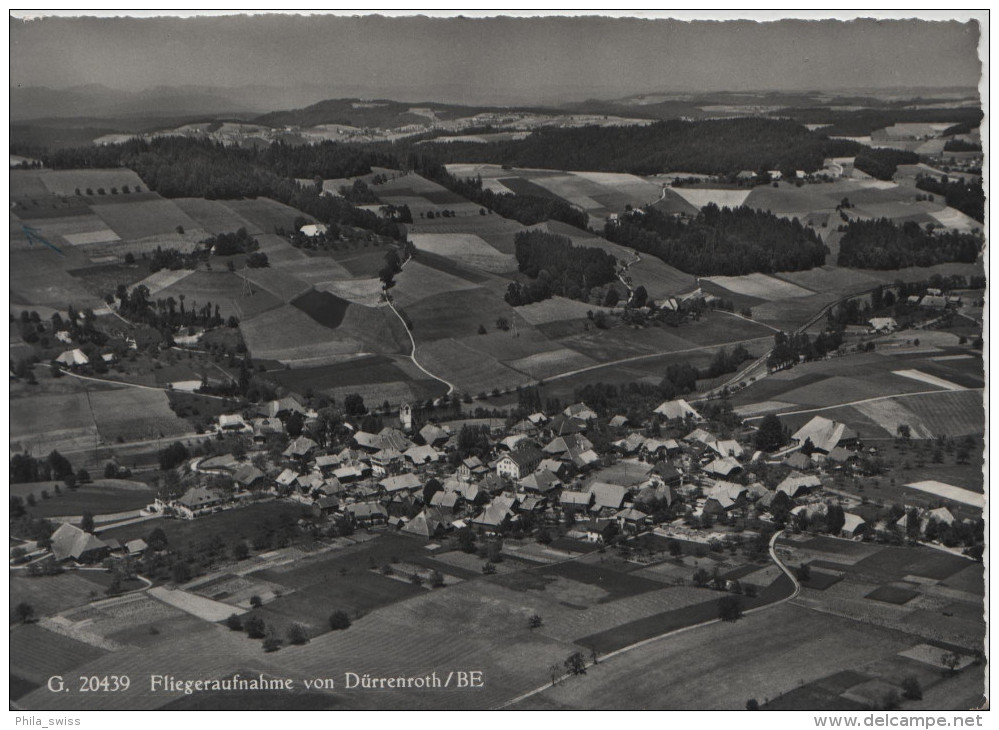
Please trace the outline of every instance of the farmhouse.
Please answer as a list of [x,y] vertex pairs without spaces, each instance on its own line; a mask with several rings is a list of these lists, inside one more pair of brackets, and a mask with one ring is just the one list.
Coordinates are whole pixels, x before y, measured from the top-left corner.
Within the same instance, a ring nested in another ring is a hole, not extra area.
[[438,510],[430,508],[425,508],[405,525],[401,531],[430,539],[441,536],[447,528],[447,520],[442,516]]
[[349,505],[345,508],[346,513],[350,515],[358,524],[367,525],[384,524],[388,519],[388,515],[384,508],[376,502],[363,502]]
[[870,330],[871,334],[889,334],[894,332],[899,328],[894,318],[888,317],[877,317],[869,320]]
[[777,487],[777,491],[784,492],[789,498],[793,499],[814,490],[822,487],[822,482],[816,475],[804,475],[802,476],[789,476],[782,481]]
[[283,453],[284,457],[301,460],[306,459],[318,445],[315,441],[305,436],[300,436],[289,444]]
[[618,532],[618,526],[614,519],[596,519],[581,523],[576,525],[567,535],[588,541],[587,542],[603,544],[611,540]]
[[218,419],[219,423],[219,430],[223,432],[239,432],[249,429],[241,414],[221,414]]
[[404,452],[403,456],[415,466],[436,463],[440,460],[440,454],[432,446],[426,445],[424,446],[413,446]]
[[560,486],[561,482],[557,475],[546,469],[542,470],[540,469],[520,480],[519,485],[527,492],[546,493]]
[[228,498],[222,492],[208,487],[198,486],[189,489],[179,498],[169,504],[175,510],[178,516],[185,519],[192,519],[200,515],[211,511],[227,502]]
[[51,535],[51,550],[56,559],[61,561],[70,559],[83,563],[93,563],[105,558],[110,551],[109,545],[94,535],[68,523],[64,523]]
[[628,489],[623,486],[604,482],[596,481],[591,484],[588,489],[593,498],[593,502],[590,511],[599,513],[604,510],[612,510],[616,511],[621,509],[628,494]]
[[588,421],[594,420],[598,417],[597,413],[590,408],[584,403],[580,402],[569,406],[563,410],[563,414],[568,417]]
[[562,455],[572,450],[585,451],[591,449],[593,445],[586,437],[581,434],[571,434],[566,436],[558,436],[548,443],[543,449],[544,453],[550,455]]
[[526,448],[506,454],[496,461],[494,466],[497,475],[514,480],[518,480],[533,472],[540,462],[542,457],[541,452],[533,448]]
[[704,472],[721,477],[727,477],[734,473],[742,470],[742,466],[732,457],[717,458],[703,467]]
[[433,424],[427,424],[419,431],[419,435],[427,446],[433,446],[446,441],[450,437],[450,433],[445,429]]
[[378,483],[387,494],[395,494],[400,492],[411,493],[422,488],[422,481],[415,474],[409,473],[394,476],[383,479]]
[[474,455],[463,460],[457,469],[457,475],[461,478],[468,480],[474,477],[480,477],[489,472],[488,467],[476,456]]
[[662,416],[668,420],[684,419],[688,417],[698,420],[702,420],[699,413],[683,399],[676,399],[678,400],[667,401],[658,406],[653,412],[658,415]]
[[302,226],[299,230],[303,235],[310,237],[317,237],[326,233],[328,229],[328,226],[321,224],[307,224]]
[[827,454],[838,446],[846,447],[856,445],[858,439],[857,434],[844,424],[819,416],[815,416],[799,430],[792,435],[791,442],[800,447],[809,439],[818,453]]
[[495,530],[507,524],[514,516],[514,510],[520,502],[518,497],[511,495],[502,495],[493,499],[480,514],[470,521],[474,525]]
[[82,367],[89,364],[89,358],[79,348],[65,351],[55,358],[55,362],[59,363],[72,368]]

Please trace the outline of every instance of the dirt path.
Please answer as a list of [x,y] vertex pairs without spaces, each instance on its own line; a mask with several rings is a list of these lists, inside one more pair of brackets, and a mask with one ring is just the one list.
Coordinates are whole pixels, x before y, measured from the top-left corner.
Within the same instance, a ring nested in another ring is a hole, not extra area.
[[[151,386],[123,381],[105,379],[78,374],[66,369],[61,369],[61,372],[65,375],[79,379],[106,384],[170,393],[171,392],[181,392],[168,388],[156,386]],[[191,393],[192,395],[219,400],[233,400],[230,398],[199,393]]]

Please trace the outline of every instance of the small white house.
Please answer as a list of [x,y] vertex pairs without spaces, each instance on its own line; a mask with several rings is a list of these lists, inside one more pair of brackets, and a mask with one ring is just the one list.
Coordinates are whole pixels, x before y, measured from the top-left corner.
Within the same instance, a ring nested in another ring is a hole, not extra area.
[[323,224],[308,224],[300,227],[300,232],[304,235],[310,237],[316,237],[325,234],[329,228]]

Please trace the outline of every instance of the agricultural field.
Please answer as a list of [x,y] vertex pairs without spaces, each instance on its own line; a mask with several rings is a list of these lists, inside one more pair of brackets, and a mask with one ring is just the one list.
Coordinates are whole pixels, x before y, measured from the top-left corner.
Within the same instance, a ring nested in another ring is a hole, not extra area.
[[34,607],[36,616],[47,616],[80,606],[104,596],[105,585],[98,581],[97,576],[103,571],[78,570],[63,573],[55,576],[39,577],[28,577],[23,571],[11,573],[9,599],[11,612],[19,602],[27,602]]
[[191,433],[189,425],[177,417],[170,408],[166,392],[161,391],[127,387],[111,391],[99,391],[90,394],[89,400],[95,422],[102,439],[106,441],[150,439]]
[[161,199],[152,201],[129,202],[125,204],[106,204],[92,205],[91,209],[122,239],[141,239],[175,233],[178,226],[200,238],[206,238],[209,234],[199,227],[197,223],[170,200]]
[[[22,680],[19,694],[25,694],[35,687],[43,686],[51,676],[58,675],[90,662],[106,654],[104,650],[45,629],[37,625],[20,625],[12,628],[10,632],[10,643],[9,654],[12,685],[15,678]],[[42,689],[46,694],[50,694],[47,689]]]
[[[39,517],[49,518],[59,516],[78,516],[88,511],[96,516],[141,509],[152,503],[156,495],[156,491],[143,482],[98,479],[93,482],[81,485],[71,490],[62,485],[59,494],[55,494],[52,483],[41,483],[48,486],[37,486],[31,483],[17,485],[17,492],[34,494],[38,503],[30,509],[32,514]],[[42,500],[40,493],[44,488],[50,497]]]
[[448,258],[462,265],[469,266],[485,271],[500,273],[515,271],[517,267],[515,259],[511,256],[500,252],[474,234],[439,234],[415,233],[410,235],[410,239],[419,251],[425,251]]

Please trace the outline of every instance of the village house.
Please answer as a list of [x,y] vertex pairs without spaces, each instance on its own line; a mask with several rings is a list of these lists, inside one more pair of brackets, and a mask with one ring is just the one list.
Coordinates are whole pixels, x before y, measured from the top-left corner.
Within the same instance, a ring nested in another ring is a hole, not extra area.
[[388,521],[388,514],[384,508],[377,502],[361,502],[347,505],[344,510],[359,526],[370,526],[384,524]]
[[845,448],[857,445],[858,439],[857,434],[844,424],[819,416],[815,416],[791,436],[791,443],[796,446],[803,446],[806,441],[810,440],[815,450],[823,454],[827,454],[839,445]]
[[498,476],[516,481],[531,473],[541,461],[542,455],[539,450],[532,448],[527,448],[503,455],[494,463],[495,471]]
[[464,480],[470,480],[474,478],[479,478],[488,473],[489,469],[478,457],[473,455],[463,460],[457,469],[457,475]]
[[629,493],[628,489],[623,486],[595,480],[588,488],[589,493],[593,496],[593,502],[589,511],[599,514],[606,512],[616,512],[622,508]]
[[180,497],[170,502],[168,506],[172,508],[179,518],[192,519],[196,517],[216,510],[231,500],[226,494],[219,490],[203,486],[197,486],[189,489]]
[[574,525],[572,529],[567,533],[569,537],[573,537],[577,539],[581,539],[591,543],[602,544],[606,544],[618,534],[619,529],[616,521],[612,519],[594,519]]
[[65,351],[55,358],[55,362],[74,369],[84,367],[89,364],[89,358],[79,349],[75,349]]
[[307,460],[313,450],[317,448],[318,444],[311,439],[305,436],[299,436],[290,443],[283,453],[283,456],[294,460],[303,461]]
[[681,420],[689,417],[695,420],[702,420],[700,414],[688,403],[682,399],[670,400],[659,405],[654,411],[654,413],[661,416],[667,420]]

